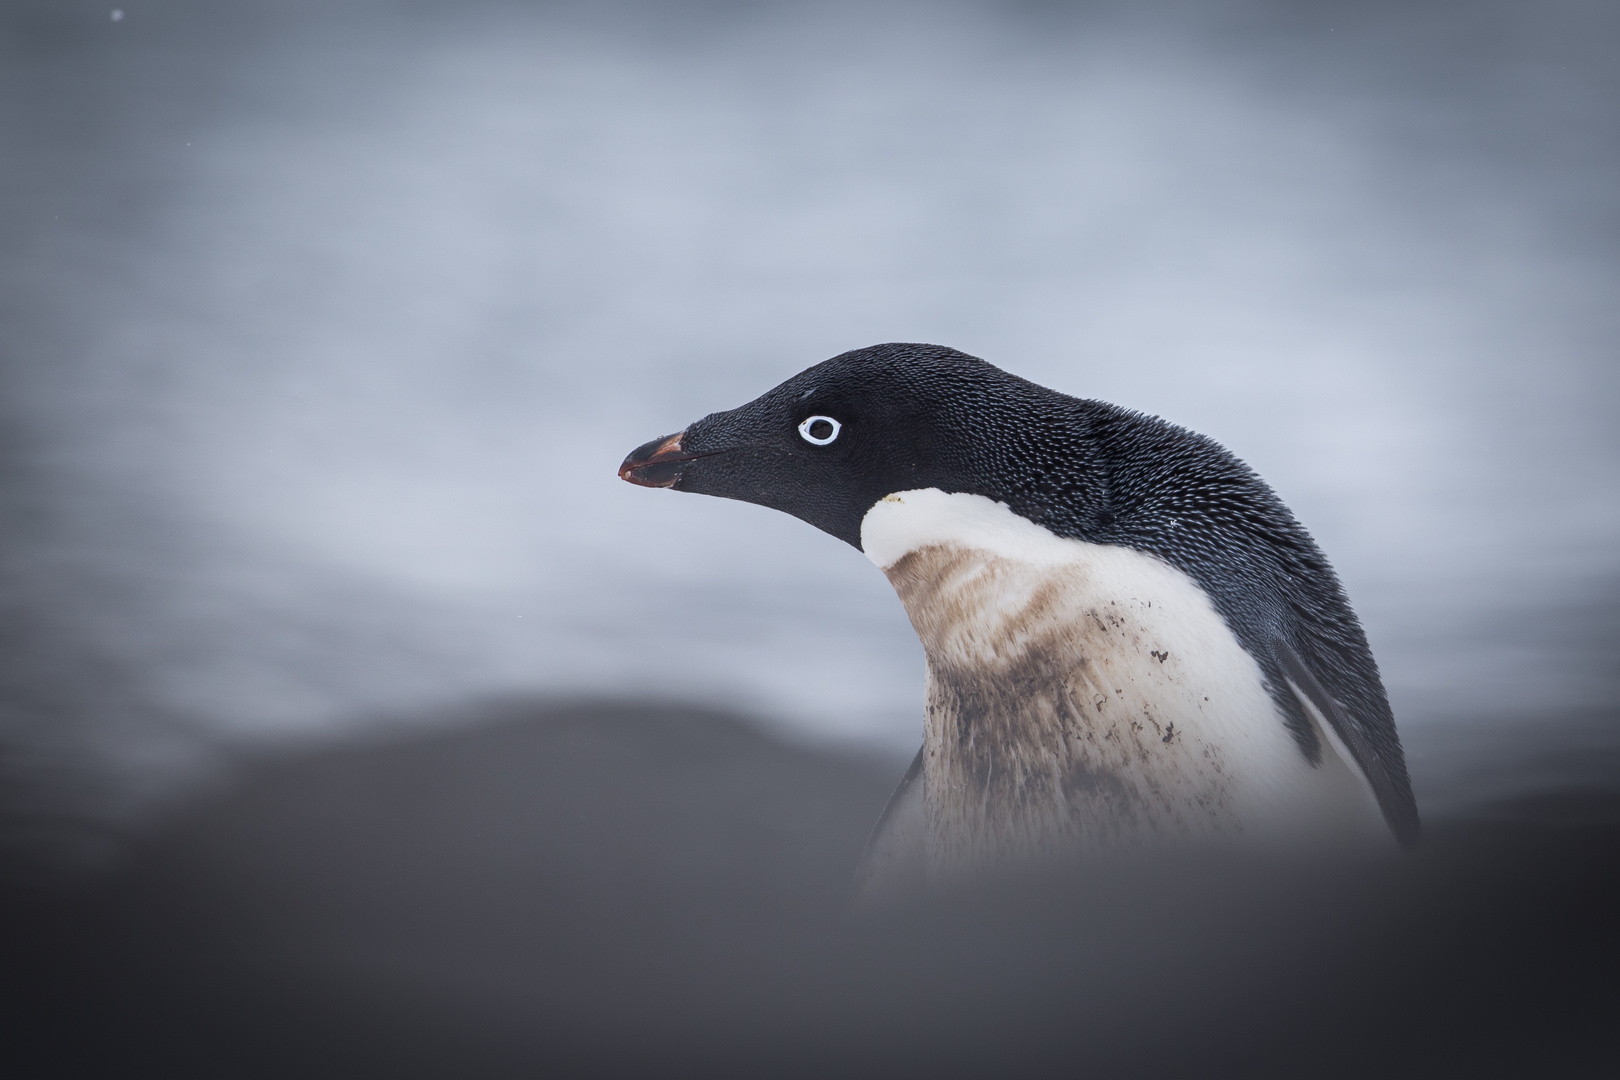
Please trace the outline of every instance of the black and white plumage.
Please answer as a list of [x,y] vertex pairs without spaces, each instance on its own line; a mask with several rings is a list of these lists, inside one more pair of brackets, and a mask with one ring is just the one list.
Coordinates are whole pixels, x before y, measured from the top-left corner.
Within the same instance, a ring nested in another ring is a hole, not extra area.
[[1213,441],[1152,417],[1048,390],[950,348],[891,343],[844,354],[810,368],[739,409],[715,413],[631,453],[619,472],[634,483],[745,500],[788,512],[863,550],[893,582],[929,659],[924,746],[875,832],[862,875],[876,882],[919,869],[933,877],[1024,857],[1155,843],[1376,834],[1412,844],[1420,831],[1401,746],[1375,661],[1333,569],[1306,532],[1258,475]]

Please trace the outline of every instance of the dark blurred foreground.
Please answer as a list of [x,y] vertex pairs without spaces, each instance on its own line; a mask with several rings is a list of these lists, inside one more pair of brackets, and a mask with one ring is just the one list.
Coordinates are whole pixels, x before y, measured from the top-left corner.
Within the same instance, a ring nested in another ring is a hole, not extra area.
[[1620,803],[1613,790],[1550,794],[1460,821],[1434,822],[1418,855],[1364,864],[1100,865],[856,919],[843,910],[849,874],[898,769],[779,744],[728,717],[650,706],[581,705],[495,709],[481,723],[389,745],[353,746],[270,763],[172,818],[123,869],[90,883],[49,883],[14,866],[3,903],[6,1076],[984,1075],[1607,1076],[1619,1075]]

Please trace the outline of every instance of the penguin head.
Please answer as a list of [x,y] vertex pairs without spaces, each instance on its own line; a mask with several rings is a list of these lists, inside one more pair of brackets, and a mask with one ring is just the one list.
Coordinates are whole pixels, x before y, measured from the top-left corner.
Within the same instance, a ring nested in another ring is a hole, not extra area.
[[[983,361],[948,348],[915,344],[886,344],[845,353],[807,369],[744,406],[706,416],[675,435],[649,441],[628,455],[618,473],[628,482],[747,501],[786,512],[859,548],[861,521],[871,507],[890,493],[925,488],[982,495],[1003,502],[1016,497],[1031,477],[1043,475],[1031,430],[1053,393],[1008,374]],[[1076,441],[1072,431],[1056,442],[1072,468]],[[1049,430],[1039,445],[1049,454],[1054,447]]]

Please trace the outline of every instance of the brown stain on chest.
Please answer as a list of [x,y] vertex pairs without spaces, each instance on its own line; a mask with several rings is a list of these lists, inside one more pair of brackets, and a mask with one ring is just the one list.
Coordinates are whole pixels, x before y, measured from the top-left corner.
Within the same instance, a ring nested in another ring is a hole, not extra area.
[[1075,850],[1093,850],[1241,828],[1232,813],[1221,748],[1200,738],[1196,717],[1188,717],[1182,666],[1143,615],[1150,600],[1105,597],[1084,565],[1037,568],[971,548],[935,544],[909,552],[885,570],[923,643],[928,663],[924,764],[931,863],[941,870]]

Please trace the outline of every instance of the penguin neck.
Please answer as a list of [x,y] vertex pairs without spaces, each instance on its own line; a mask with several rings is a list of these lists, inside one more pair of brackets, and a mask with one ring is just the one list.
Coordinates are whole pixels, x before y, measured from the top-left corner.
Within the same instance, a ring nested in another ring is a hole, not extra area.
[[1204,593],[1186,575],[1152,556],[1126,548],[1061,538],[984,497],[928,489],[891,494],[871,508],[862,524],[863,549],[891,580],[924,647],[928,668],[923,772],[929,866],[941,877],[1001,862],[1239,835],[1266,819],[1282,820],[1277,802],[1306,801],[1297,782],[1311,771],[1288,735],[1254,661],[1227,629]]

